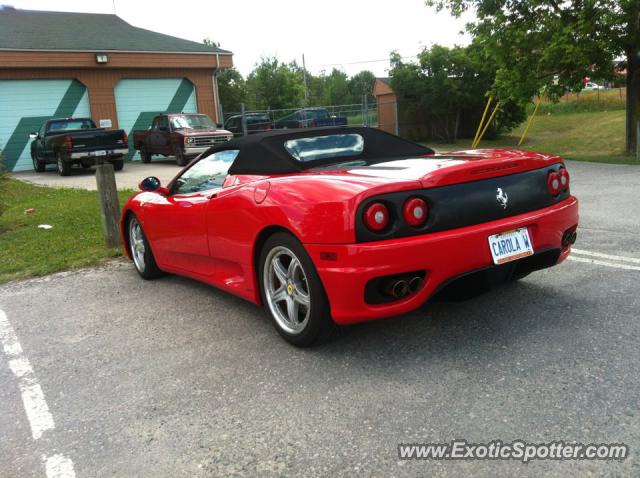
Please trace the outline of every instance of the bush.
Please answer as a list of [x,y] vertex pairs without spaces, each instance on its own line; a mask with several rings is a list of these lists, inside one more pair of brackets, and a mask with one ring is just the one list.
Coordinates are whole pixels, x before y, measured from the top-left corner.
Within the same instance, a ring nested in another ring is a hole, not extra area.
[[[450,144],[460,138],[472,138],[475,134],[497,73],[495,64],[483,56],[481,48],[473,44],[466,47],[457,47],[450,48],[438,45],[426,48],[419,54],[417,63],[404,63],[397,53],[392,54],[391,85],[399,100],[398,111],[398,120],[400,127],[400,135],[419,140],[440,140]],[[509,131],[526,119],[524,106],[506,97],[501,102],[497,115],[485,134],[485,138],[490,139],[501,133]]]

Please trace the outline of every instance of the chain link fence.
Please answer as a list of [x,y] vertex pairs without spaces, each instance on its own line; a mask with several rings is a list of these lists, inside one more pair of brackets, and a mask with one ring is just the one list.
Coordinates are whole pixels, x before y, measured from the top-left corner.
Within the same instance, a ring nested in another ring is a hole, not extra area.
[[232,132],[236,136],[244,136],[255,133],[278,129],[308,128],[328,126],[355,126],[378,127],[378,114],[375,101],[364,97],[362,103],[335,105],[326,105],[284,109],[275,109],[253,110],[245,109],[243,104],[239,111],[224,111],[222,115],[224,122],[224,128]]

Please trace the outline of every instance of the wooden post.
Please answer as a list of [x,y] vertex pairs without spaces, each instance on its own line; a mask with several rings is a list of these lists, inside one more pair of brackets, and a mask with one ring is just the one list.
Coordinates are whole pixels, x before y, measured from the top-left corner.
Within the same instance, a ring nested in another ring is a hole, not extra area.
[[120,244],[119,223],[120,211],[114,169],[112,163],[103,163],[96,166],[96,181],[100,204],[101,216],[104,232],[105,243],[109,247],[118,247]]

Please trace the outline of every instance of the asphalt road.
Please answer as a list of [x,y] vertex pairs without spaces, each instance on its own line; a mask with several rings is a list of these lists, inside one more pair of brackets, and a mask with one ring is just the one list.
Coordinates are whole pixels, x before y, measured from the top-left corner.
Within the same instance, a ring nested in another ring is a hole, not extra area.
[[[163,184],[167,184],[183,167],[178,166],[173,158],[164,158],[155,156],[151,163],[146,164],[139,161],[126,162],[123,171],[114,172],[118,190],[130,189],[137,190],[137,186],[140,180],[148,176],[157,176]],[[37,173],[32,170],[12,173],[12,177],[29,183],[54,187],[80,188],[90,190],[96,190],[95,168],[84,169],[77,167],[72,168],[70,176],[61,177],[53,165],[49,165],[48,170],[42,173]]]
[[[54,476],[56,458],[63,477],[71,462],[77,477],[278,476],[640,476],[640,346],[640,262],[588,255],[592,252],[640,260],[640,211],[637,200],[640,167],[571,163],[573,191],[582,201],[577,260],[532,275],[522,281],[466,302],[429,304],[411,315],[353,327],[332,343],[310,350],[297,350],[280,339],[257,307],[196,282],[171,275],[151,283],[140,280],[130,264],[122,263],[0,287],[0,309],[6,313],[4,354],[0,348],[0,477]],[[632,453],[625,461],[537,461],[527,464],[511,461],[399,461],[398,443],[446,442],[459,438],[475,442],[524,440],[534,442],[627,443]],[[54,424],[34,440],[31,426],[47,417],[37,409],[28,419],[22,400],[32,404],[34,379],[39,384]],[[17,359],[28,360],[34,374],[14,374]],[[7,324],[11,325],[22,349],[7,345]]]

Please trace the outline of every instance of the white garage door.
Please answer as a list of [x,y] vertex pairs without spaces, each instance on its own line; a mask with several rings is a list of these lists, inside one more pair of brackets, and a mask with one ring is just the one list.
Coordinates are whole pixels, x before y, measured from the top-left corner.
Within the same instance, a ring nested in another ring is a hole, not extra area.
[[[169,79],[126,79],[119,82],[115,89],[116,106],[119,128],[124,129],[130,136],[133,130],[146,129],[150,126],[153,117],[160,113],[197,113],[196,98],[193,84],[188,80],[181,78],[171,78]],[[133,142],[130,140],[130,152],[126,159],[139,159],[139,155],[133,149]]]
[[79,81],[69,79],[65,80],[0,80],[0,146],[7,169],[15,171],[27,170],[32,168],[29,133],[38,131],[43,123],[50,118],[59,117],[90,117],[89,103],[86,88]]

